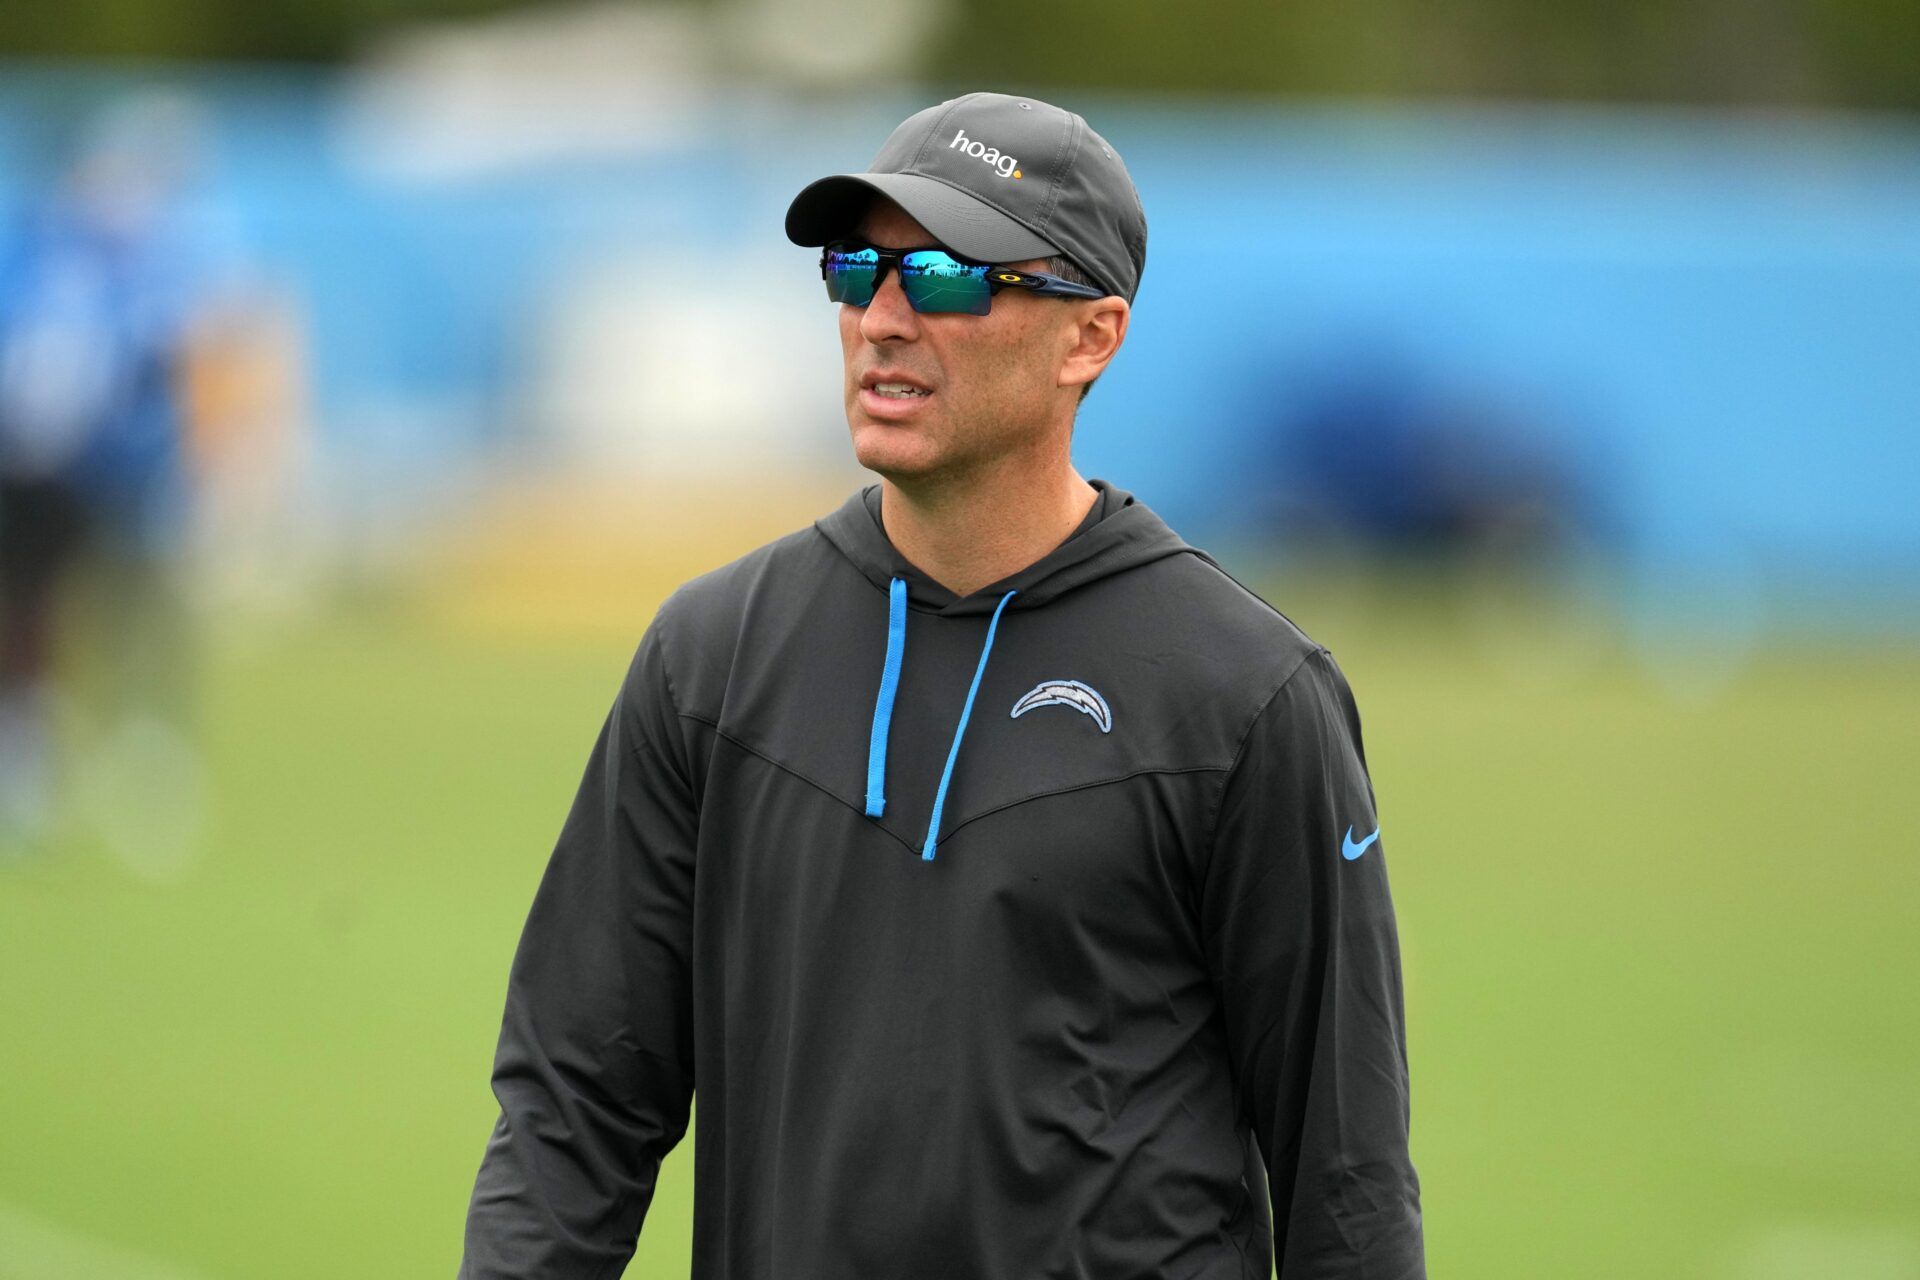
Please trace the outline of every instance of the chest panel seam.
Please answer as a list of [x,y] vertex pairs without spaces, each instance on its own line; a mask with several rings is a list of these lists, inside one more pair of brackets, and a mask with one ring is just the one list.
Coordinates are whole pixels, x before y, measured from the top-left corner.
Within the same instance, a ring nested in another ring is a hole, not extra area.
[[[1072,783],[1017,798],[969,816],[947,829],[944,839],[979,820],[1039,799],[1118,783],[1142,776],[1229,772],[1233,766],[1228,765],[1151,766],[1104,778]],[[708,726],[716,736],[815,789],[865,819],[864,806],[850,801],[831,788],[721,727],[718,722],[704,715],[683,710],[676,713],[681,717]],[[918,846],[879,822],[872,824],[910,851],[918,853]]]

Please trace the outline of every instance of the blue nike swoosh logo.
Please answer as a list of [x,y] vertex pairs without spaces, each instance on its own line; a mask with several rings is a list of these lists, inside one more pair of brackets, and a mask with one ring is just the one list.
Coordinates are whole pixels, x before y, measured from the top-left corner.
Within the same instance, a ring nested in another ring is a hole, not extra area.
[[1353,860],[1358,858],[1379,838],[1379,827],[1357,844],[1353,841],[1351,825],[1345,834],[1341,851],[1343,857],[1347,860]]

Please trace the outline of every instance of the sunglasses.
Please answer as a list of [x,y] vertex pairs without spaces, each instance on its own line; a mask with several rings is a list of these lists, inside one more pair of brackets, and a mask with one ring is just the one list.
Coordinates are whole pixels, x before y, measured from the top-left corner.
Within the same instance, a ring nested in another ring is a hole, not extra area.
[[1096,299],[1107,296],[1104,290],[1073,283],[1056,277],[962,258],[942,248],[884,249],[854,239],[833,242],[823,249],[820,266],[830,300],[855,306],[868,306],[890,267],[897,268],[901,288],[914,312],[989,315],[993,295],[1006,288],[1019,288],[1041,296]]

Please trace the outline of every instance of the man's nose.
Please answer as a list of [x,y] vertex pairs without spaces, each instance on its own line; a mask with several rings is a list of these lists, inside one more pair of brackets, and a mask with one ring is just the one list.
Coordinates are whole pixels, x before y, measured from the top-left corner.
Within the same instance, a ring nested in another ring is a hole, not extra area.
[[870,342],[878,342],[890,338],[910,339],[917,335],[917,315],[912,309],[899,283],[899,273],[896,269],[888,271],[865,310],[861,320],[861,334]]

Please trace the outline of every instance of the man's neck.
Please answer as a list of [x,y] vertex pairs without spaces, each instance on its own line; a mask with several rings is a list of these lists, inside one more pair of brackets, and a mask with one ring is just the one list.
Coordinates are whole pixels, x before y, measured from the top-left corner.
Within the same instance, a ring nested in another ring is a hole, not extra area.
[[1011,468],[981,473],[958,483],[944,478],[939,484],[915,485],[910,478],[904,485],[882,477],[882,524],[888,538],[907,560],[959,597],[1025,569],[1065,542],[1098,499],[1098,492],[1067,463],[1052,469]]

